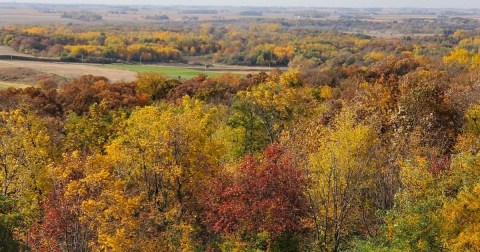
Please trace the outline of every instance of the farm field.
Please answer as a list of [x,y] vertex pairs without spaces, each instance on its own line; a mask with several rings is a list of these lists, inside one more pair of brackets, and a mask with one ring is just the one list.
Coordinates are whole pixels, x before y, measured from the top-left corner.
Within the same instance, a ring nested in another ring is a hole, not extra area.
[[[217,65],[210,67],[206,71],[200,66],[178,65],[179,64],[165,65],[131,65],[119,64],[117,65],[102,65],[102,67],[109,69],[124,70],[131,71],[139,73],[146,73],[146,72],[163,74],[170,77],[174,78],[181,77],[182,79],[186,79],[194,77],[200,74],[206,74],[207,76],[216,77],[226,73],[230,73],[236,75],[242,75],[253,74],[261,72],[268,72],[274,68],[268,67],[255,67],[237,66]],[[287,70],[289,69],[284,67],[280,70]]]
[[22,61],[16,61],[0,60],[0,69],[8,68],[12,68],[19,67],[32,69],[49,74],[58,75],[68,79],[76,78],[77,77],[88,74],[98,76],[104,76],[114,82],[121,81],[133,81],[136,77],[136,73],[132,71],[115,69],[111,69],[105,68],[100,65],[89,65],[70,63],[48,63],[44,62]]
[[204,71],[184,67],[172,66],[164,66],[142,65],[103,65],[102,67],[106,69],[118,70],[125,71],[131,71],[139,73],[144,73],[149,72],[163,74],[172,78],[181,77],[182,79],[191,78],[196,76],[200,74],[205,74],[209,76],[218,76],[222,74],[220,72]]
[[[186,79],[194,77],[200,74],[205,74],[212,77],[220,76],[225,73],[230,73],[238,75],[245,75],[251,73],[257,73],[263,71],[269,72],[272,68],[219,65],[210,68],[205,72],[201,66],[179,65],[180,64],[165,65],[139,65],[117,64],[111,65],[87,64],[60,62],[56,63],[52,62],[23,61],[19,60],[0,60],[0,70],[6,68],[19,67],[32,69],[49,74],[58,75],[70,79],[78,77],[82,75],[89,74],[93,75],[104,76],[113,81],[134,81],[137,73],[143,73],[150,72],[163,74],[169,77]],[[33,57],[31,55],[20,53],[7,46],[0,46],[0,55],[8,55],[28,57]]]
[[[257,73],[263,71],[268,71],[272,69],[268,68],[254,67],[249,68],[243,67],[216,67],[212,68],[207,71],[199,70],[202,68],[195,69],[189,66],[167,65],[105,65],[95,64],[63,63],[39,62],[34,61],[6,60],[0,60],[0,77],[16,68],[33,70],[48,75],[52,75],[67,79],[73,79],[85,75],[104,76],[114,82],[124,81],[129,82],[135,80],[137,73],[144,73],[149,72],[163,74],[169,77],[174,78],[188,79],[196,76],[200,74],[206,74],[207,76],[216,77],[226,73],[231,73],[237,75],[245,75],[251,73]],[[16,81],[7,81],[3,80],[0,83],[1,88],[16,87],[23,87],[36,84],[35,78],[22,81],[22,84]]]

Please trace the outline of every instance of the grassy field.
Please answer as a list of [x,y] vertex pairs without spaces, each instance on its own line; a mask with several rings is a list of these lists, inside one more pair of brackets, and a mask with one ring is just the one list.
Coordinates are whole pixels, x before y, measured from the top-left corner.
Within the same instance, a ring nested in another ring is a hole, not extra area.
[[0,81],[0,90],[3,89],[12,88],[10,87],[17,88],[24,88],[32,86],[33,85],[25,84],[21,83],[9,82]]
[[26,73],[24,77],[20,78],[17,78],[17,82],[30,83],[36,83],[36,81],[23,81],[23,79],[32,79],[27,75],[57,75],[69,79],[76,78],[80,76],[89,74],[97,76],[103,76],[114,82],[123,81],[134,81],[136,78],[136,73],[132,71],[106,68],[101,65],[96,65],[92,64],[90,65],[75,63],[54,63],[46,62],[7,60],[0,60],[0,81],[9,81],[11,80],[2,79],[2,75],[12,75],[11,71],[15,71],[14,75],[20,75],[16,72],[24,72],[18,69],[30,69],[35,73]]
[[167,66],[159,66],[137,65],[106,65],[103,67],[107,68],[121,70],[126,70],[133,71],[139,73],[151,72],[163,74],[170,77],[175,78],[179,76],[184,79],[188,79],[196,76],[200,74],[206,74],[209,76],[218,76],[222,74],[218,72],[212,72],[206,71],[208,72],[183,67]]

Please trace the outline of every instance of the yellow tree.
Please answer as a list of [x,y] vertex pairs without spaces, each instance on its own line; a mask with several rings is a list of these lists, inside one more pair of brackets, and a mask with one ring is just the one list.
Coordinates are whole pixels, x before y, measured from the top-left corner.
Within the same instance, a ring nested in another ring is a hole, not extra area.
[[[78,152],[74,152],[70,155],[65,155],[63,164],[52,168],[52,172],[56,175],[55,188],[60,194],[57,204],[53,209],[62,222],[60,233],[52,233],[53,238],[57,239],[57,244],[62,244],[73,251],[90,249],[94,251],[133,251],[141,240],[138,234],[140,229],[138,214],[141,208],[139,195],[128,194],[125,190],[128,182],[116,176],[113,164],[107,156],[95,155],[84,159]],[[52,220],[47,219],[46,223],[47,228]]]
[[444,56],[443,60],[445,64],[451,65],[455,65],[464,66],[468,65],[470,61],[470,53],[466,50],[461,48],[457,48],[449,53],[448,55]]
[[53,156],[51,139],[44,121],[33,113],[27,110],[19,109],[0,113],[0,176],[1,190],[0,194],[6,197],[14,199],[18,202],[19,206],[18,212],[23,216],[28,224],[32,224],[38,216],[39,210],[39,205],[50,186],[50,178],[46,169],[47,164],[52,160]]
[[280,63],[285,63],[291,60],[295,54],[295,49],[293,46],[289,45],[288,46],[282,47],[275,47],[273,51],[274,54],[277,58]]
[[[208,183],[209,177],[214,173],[224,151],[222,145],[218,144],[213,136],[215,127],[219,122],[216,116],[216,108],[209,107],[198,101],[185,97],[181,106],[163,104],[158,107],[147,107],[136,110],[126,122],[125,128],[107,149],[106,162],[105,168],[85,177],[84,184],[99,185],[100,196],[86,200],[82,203],[82,207],[98,232],[97,246],[109,250],[120,240],[124,245],[116,251],[126,251],[136,245],[151,251],[167,250],[172,251],[191,251],[195,245],[192,241],[195,220],[200,216],[196,213],[197,195],[201,192],[202,184]],[[122,220],[120,225],[113,223],[112,220]]]
[[150,99],[154,101],[160,99],[165,98],[169,90],[173,88],[179,84],[176,80],[172,79],[168,79],[165,75],[153,73],[142,73],[137,75],[137,80],[138,90],[150,96]]
[[46,189],[45,181],[31,179],[45,176],[45,166],[48,162],[50,158],[50,149],[51,143],[47,128],[42,119],[38,117],[32,112],[24,111],[19,109],[8,112],[0,112],[0,148],[0,164],[2,168],[2,173],[0,177],[2,184],[2,194],[7,195],[13,195],[26,193],[31,190],[36,190],[43,193]]
[[480,239],[479,235],[480,231],[480,183],[476,183],[469,188],[467,187],[460,192],[455,199],[447,203],[441,212],[444,219],[442,232],[445,238],[445,246],[452,251],[476,251],[480,246]]
[[441,208],[443,199],[441,185],[446,170],[448,166],[448,160],[428,160],[422,157],[416,157],[415,159],[402,162],[400,175],[402,184],[402,188],[397,193],[395,197],[395,206],[388,214],[386,218],[386,237],[392,249],[399,251],[441,251],[444,249],[440,239],[440,225],[441,221],[438,217],[438,210]]
[[[301,89],[294,88],[302,85],[298,75],[298,70],[292,70],[277,77],[273,77],[265,83],[260,84],[247,91],[238,92],[238,99],[233,106],[235,112],[232,119],[233,126],[242,126],[245,130],[245,150],[258,150],[256,147],[264,148],[267,142],[273,143],[277,142],[280,135],[286,128],[291,120],[308,112],[310,108],[311,99],[303,93]],[[262,143],[256,144],[259,139]],[[252,144],[255,148],[251,148]]]
[[312,203],[314,224],[316,231],[316,240],[318,248],[322,251],[337,251],[342,249],[343,242],[350,233],[362,227],[368,230],[369,226],[363,226],[362,219],[363,208],[369,208],[366,196],[373,185],[372,178],[377,169],[374,157],[377,143],[374,131],[369,126],[356,123],[353,112],[345,110],[336,118],[332,127],[325,128],[316,136],[319,140],[317,151],[310,154],[308,172],[312,183],[308,193]]
[[453,251],[476,251],[480,246],[480,239],[479,235],[480,229],[480,156],[479,152],[480,146],[480,126],[479,121],[480,109],[480,105],[472,105],[466,112],[464,116],[464,121],[463,133],[458,139],[456,148],[459,153],[454,156],[452,162],[449,175],[442,185],[443,189],[443,194],[447,196],[444,202],[443,209],[439,212],[442,219],[442,239],[446,248]]

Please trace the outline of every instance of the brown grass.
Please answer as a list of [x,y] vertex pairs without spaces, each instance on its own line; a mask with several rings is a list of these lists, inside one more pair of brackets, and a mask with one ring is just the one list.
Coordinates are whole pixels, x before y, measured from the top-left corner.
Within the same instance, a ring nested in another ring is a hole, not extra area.
[[15,88],[24,88],[29,87],[34,85],[32,85],[23,83],[9,82],[0,81],[0,89]]
[[0,79],[2,79],[1,74],[1,70],[16,68],[33,69],[44,74],[60,76],[67,79],[72,79],[84,75],[88,75],[103,76],[109,79],[114,82],[123,81],[133,81],[136,77],[136,73],[131,71],[102,68],[101,65],[88,65],[73,63],[48,63],[44,62],[22,61],[16,61],[0,60]]

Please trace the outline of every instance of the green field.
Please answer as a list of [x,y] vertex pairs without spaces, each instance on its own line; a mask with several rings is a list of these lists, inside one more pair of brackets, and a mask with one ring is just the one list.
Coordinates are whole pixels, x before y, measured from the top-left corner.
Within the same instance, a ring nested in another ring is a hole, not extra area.
[[163,74],[170,77],[174,78],[179,77],[187,79],[194,77],[200,74],[206,74],[209,76],[218,76],[222,73],[214,72],[208,72],[182,67],[168,66],[134,65],[105,65],[104,67],[112,69],[127,70],[142,73],[150,72]]

